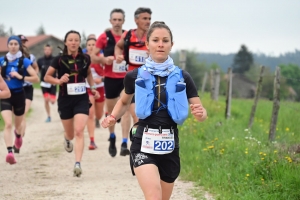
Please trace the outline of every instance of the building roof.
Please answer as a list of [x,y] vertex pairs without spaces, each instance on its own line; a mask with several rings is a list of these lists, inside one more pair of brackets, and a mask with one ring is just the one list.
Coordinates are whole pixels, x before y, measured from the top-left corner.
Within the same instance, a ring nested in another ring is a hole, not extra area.
[[[26,42],[26,46],[29,48],[51,37],[52,37],[58,40],[61,40],[51,35],[39,35],[37,36],[27,36],[25,37],[29,40]],[[0,52],[3,52],[8,51],[7,44],[8,37],[0,37]]]

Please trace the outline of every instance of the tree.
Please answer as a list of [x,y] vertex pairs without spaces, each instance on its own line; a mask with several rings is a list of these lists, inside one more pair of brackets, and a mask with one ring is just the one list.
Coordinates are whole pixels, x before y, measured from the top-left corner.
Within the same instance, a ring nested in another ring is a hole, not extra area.
[[0,37],[7,37],[8,35],[6,31],[5,30],[5,26],[2,24],[0,24]]
[[10,27],[8,33],[9,36],[15,35],[12,27]]
[[42,24],[36,31],[36,35],[45,35],[46,33],[44,28]]
[[[200,89],[202,84],[202,79],[204,76],[204,74],[207,70],[206,64],[202,62],[199,62],[197,58],[197,52],[193,51],[187,51],[186,54],[186,70],[192,77],[198,89]],[[171,56],[174,60],[175,65],[180,66],[179,59],[179,51],[178,51],[171,55]]]
[[86,42],[87,38],[85,32],[83,31],[81,35],[81,46],[80,44],[81,48],[86,48]]
[[236,54],[234,58],[234,62],[232,66],[233,68],[233,72],[236,73],[242,73],[242,74],[249,70],[251,66],[252,66],[254,62],[252,53],[248,51],[247,47],[245,45],[241,45],[241,47],[237,54]]
[[281,73],[282,76],[285,80],[288,86],[292,87],[296,92],[297,94],[296,100],[299,101],[300,101],[300,67],[297,65],[293,64],[283,65],[284,64],[280,65]]

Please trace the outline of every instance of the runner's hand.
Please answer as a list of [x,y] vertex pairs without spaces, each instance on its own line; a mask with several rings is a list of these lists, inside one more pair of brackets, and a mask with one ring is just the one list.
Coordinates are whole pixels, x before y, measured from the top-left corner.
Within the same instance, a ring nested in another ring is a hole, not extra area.
[[109,57],[105,57],[105,64],[108,65],[112,65],[112,64],[114,60],[114,56],[107,56]]
[[91,90],[91,91],[94,96],[95,100],[96,99],[100,98],[100,95],[98,91],[94,89]]
[[62,83],[67,83],[69,80],[69,74],[65,73],[59,80],[59,85],[64,84]]
[[21,80],[23,78],[18,72],[14,71],[9,73],[11,74],[10,75],[12,78],[16,78]]
[[191,104],[190,106],[191,110],[191,114],[194,115],[195,118],[197,119],[201,119],[205,116],[206,118],[206,111],[201,104]]
[[105,118],[104,119],[101,123],[101,125],[104,129],[105,128],[115,125],[116,121],[115,118],[109,115],[110,116],[108,116]]
[[116,63],[118,63],[118,64],[122,62],[124,60],[124,56],[122,55],[118,55],[116,58]]

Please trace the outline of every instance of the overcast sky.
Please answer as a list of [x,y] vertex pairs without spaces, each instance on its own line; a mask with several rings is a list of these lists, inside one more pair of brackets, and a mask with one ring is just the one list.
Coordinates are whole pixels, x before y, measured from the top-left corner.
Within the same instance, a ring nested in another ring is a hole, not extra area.
[[126,20],[124,25],[124,29],[135,28],[133,13],[139,7],[149,7],[153,10],[152,17],[152,22],[157,21],[164,21],[170,27],[173,32],[175,44],[173,49],[189,49],[204,52],[235,53],[239,49],[241,44],[245,44],[252,52],[258,52],[265,53],[269,55],[276,55],[286,52],[292,52],[296,49],[300,50],[300,0],[182,0],[99,0],[0,0],[1,4],[0,19],[0,23],[4,24],[7,28],[12,27],[16,34],[34,35],[39,26],[43,25],[47,34],[51,34],[62,39],[66,32],[72,29],[88,34],[94,33],[98,36],[103,32],[105,28],[110,27],[109,18],[110,11],[114,8],[122,8],[126,14]]

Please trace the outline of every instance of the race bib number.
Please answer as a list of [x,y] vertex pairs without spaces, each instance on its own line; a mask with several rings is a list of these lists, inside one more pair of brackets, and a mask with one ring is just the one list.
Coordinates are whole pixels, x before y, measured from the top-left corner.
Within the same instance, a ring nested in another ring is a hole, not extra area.
[[40,84],[40,86],[46,88],[50,88],[51,86],[51,84],[46,82],[43,82],[43,80]]
[[126,72],[126,61],[122,61],[121,63],[116,63],[116,60],[113,61],[112,71],[115,73],[122,73]]
[[84,83],[68,83],[67,85],[67,89],[68,95],[78,95],[86,93],[86,84]]
[[174,149],[175,144],[174,143],[174,132],[169,129],[161,129],[161,133],[159,133],[159,129],[153,129],[149,128],[148,130],[145,128],[143,133],[141,149],[141,152],[153,154],[166,154],[171,153]]
[[147,51],[145,50],[139,50],[133,49],[129,49],[129,59],[130,63],[138,65],[142,65],[145,64],[145,61],[148,56]]

